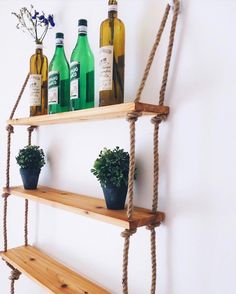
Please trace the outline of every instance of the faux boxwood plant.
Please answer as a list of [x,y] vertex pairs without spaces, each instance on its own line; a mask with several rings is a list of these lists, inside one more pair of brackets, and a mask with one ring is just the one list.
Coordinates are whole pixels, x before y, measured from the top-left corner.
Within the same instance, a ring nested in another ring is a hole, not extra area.
[[112,150],[105,148],[101,151],[98,158],[97,158],[91,171],[97,178],[101,184],[106,187],[109,186],[121,187],[123,185],[128,185],[129,163],[129,153],[117,147]]
[[45,162],[45,156],[43,151],[39,146],[33,145],[28,145],[30,146],[26,146],[22,149],[20,149],[18,155],[16,156],[16,160],[19,166],[23,169],[40,169],[44,166]]

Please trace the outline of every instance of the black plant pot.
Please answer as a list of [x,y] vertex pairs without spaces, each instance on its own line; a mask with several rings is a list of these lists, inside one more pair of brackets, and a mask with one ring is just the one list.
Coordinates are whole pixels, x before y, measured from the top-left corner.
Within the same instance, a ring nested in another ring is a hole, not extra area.
[[125,205],[126,198],[127,192],[127,187],[128,186],[124,185],[120,187],[108,186],[106,187],[102,185],[102,187],[106,203],[107,208],[113,210],[120,210],[124,209]]
[[39,176],[41,169],[26,169],[20,168],[20,173],[22,178],[24,189],[37,189],[38,182]]

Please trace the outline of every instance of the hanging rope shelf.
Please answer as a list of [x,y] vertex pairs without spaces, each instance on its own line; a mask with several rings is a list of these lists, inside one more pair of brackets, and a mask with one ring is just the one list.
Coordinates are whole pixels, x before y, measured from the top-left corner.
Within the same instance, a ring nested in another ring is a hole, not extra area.
[[[78,111],[77,118],[66,113],[61,116],[55,115],[49,115],[25,119],[13,119],[16,110],[20,101],[29,79],[29,73],[27,76],[9,118],[7,128],[7,153],[6,176],[6,184],[2,195],[4,203],[3,214],[3,222],[4,252],[1,254],[3,259],[7,260],[6,255],[8,251],[7,219],[8,207],[8,198],[11,192],[10,183],[10,173],[11,141],[11,136],[14,131],[13,124],[31,125],[27,128],[28,134],[28,145],[31,145],[32,132],[37,128],[37,125],[53,123],[60,123],[60,117],[64,118],[63,122],[72,122],[81,119],[96,119],[100,117],[111,118],[112,116],[119,117],[126,115],[130,130],[130,160],[128,185],[127,222],[131,223],[135,219],[134,214],[135,210],[133,202],[133,194],[135,166],[135,132],[136,122],[141,114],[157,113],[150,121],[154,125],[153,148],[153,184],[152,215],[157,217],[148,219],[146,228],[150,231],[151,237],[151,253],[152,273],[151,294],[156,294],[157,267],[156,248],[156,233],[155,228],[159,226],[161,221],[164,219],[164,215],[157,211],[158,207],[159,162],[158,142],[159,132],[159,127],[162,121],[165,120],[168,114],[168,107],[164,106],[164,102],[172,53],[178,15],[180,5],[179,0],[173,0],[174,6],[173,17],[171,25],[169,40],[159,98],[159,104],[155,107],[140,102],[142,93],[147,79],[159,44],[171,9],[171,4],[167,5],[152,49],[145,69],[144,74],[133,103],[126,103],[117,107],[119,108],[118,113],[115,106],[102,107],[97,109],[93,109]],[[133,226],[129,225],[121,234],[124,239],[123,264],[123,275],[122,280],[123,290],[123,294],[128,294],[128,258],[130,241],[130,237],[136,232],[138,225]],[[11,282],[11,294],[14,294],[14,282],[19,279],[21,272],[10,263],[6,261],[7,264],[12,270],[10,278]],[[25,199],[25,210],[24,243],[28,247],[28,199]],[[109,293],[100,289],[100,293]]]

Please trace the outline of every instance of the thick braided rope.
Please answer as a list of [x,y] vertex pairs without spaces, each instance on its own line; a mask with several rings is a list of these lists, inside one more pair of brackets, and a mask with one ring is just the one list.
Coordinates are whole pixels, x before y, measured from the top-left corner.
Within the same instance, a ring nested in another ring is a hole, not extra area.
[[127,120],[129,121],[130,125],[130,157],[129,168],[128,187],[128,200],[127,215],[128,219],[131,219],[132,218],[133,210],[133,188],[134,184],[135,166],[135,122],[137,121],[139,114],[134,112],[133,113],[129,113],[127,116]]
[[6,253],[8,246],[7,225],[7,219],[8,199],[7,199],[9,195],[8,193],[3,193],[2,197],[4,198],[4,202],[3,215],[3,229],[4,245],[4,250]]
[[18,105],[20,101],[24,91],[28,82],[30,75],[29,73],[28,73],[26,78],[22,87],[19,95],[16,101],[10,116],[9,119],[12,119],[14,115]]
[[[7,157],[6,176],[6,189],[8,189],[10,184],[10,179],[9,175],[10,167],[10,162],[11,144],[11,135],[14,131],[14,130],[13,126],[9,125],[8,125],[6,129],[7,131]],[[8,199],[9,193],[3,193],[4,202],[3,209],[3,224],[4,250],[6,253],[8,245],[7,236],[7,215],[8,203]]]
[[17,270],[17,269],[13,269],[11,272],[11,274],[9,278],[11,281],[11,294],[14,294],[15,292],[15,288],[14,290],[15,286],[15,281],[18,280],[21,274],[22,273]]
[[122,278],[123,294],[128,294],[128,255],[129,251],[130,237],[132,235],[136,232],[136,229],[131,229],[129,230],[127,229],[121,233],[121,236],[125,238],[123,254],[123,274]]
[[[158,139],[159,135],[159,126],[163,119],[167,118],[166,117],[165,115],[159,114],[151,119],[151,122],[154,124],[153,149],[154,164],[153,169],[153,193],[152,208],[152,212],[155,213],[157,212],[158,202],[158,196],[159,174],[159,153],[158,149],[159,143]],[[151,294],[155,294],[156,290],[157,267],[156,254],[156,238],[155,227],[159,225],[160,224],[155,224],[147,226],[147,229],[150,230],[151,234],[151,252],[152,274]]]
[[6,174],[6,188],[9,188],[10,178],[9,174],[10,172],[10,164],[11,148],[11,134],[14,133],[14,129],[12,125],[7,125],[6,129],[8,134],[7,135],[7,157]]
[[25,199],[25,216],[24,231],[24,240],[25,246],[28,246],[28,209],[29,211],[28,207],[29,207],[28,199]]
[[166,90],[167,83],[169,72],[170,64],[173,48],[175,34],[176,30],[176,26],[179,12],[180,5],[179,0],[174,0],[175,4],[173,17],[171,27],[169,39],[169,41],[167,53],[164,69],[163,77],[162,82],[160,93],[159,101],[159,105],[163,105],[164,103],[165,94]]
[[10,281],[11,279],[11,294],[14,294],[15,292],[15,288],[14,290],[15,286],[15,281],[18,280],[21,274],[21,272],[14,268],[12,268],[11,274],[9,278]]
[[[28,246],[28,217],[29,203],[28,199],[25,199],[25,214],[24,231],[24,238],[25,246]],[[31,126],[27,128],[28,134],[28,145],[31,145],[32,133],[36,127],[32,126]]]
[[153,145],[153,193],[152,208],[152,212],[155,213],[157,212],[158,202],[158,196],[159,176],[159,152],[158,148],[159,144],[159,126],[162,120],[166,118],[166,116],[161,114],[152,118],[151,121],[154,125]]
[[141,95],[143,90],[148,76],[150,71],[151,66],[153,62],[157,48],[160,42],[162,34],[164,30],[169,13],[170,9],[170,5],[168,4],[166,7],[166,9],[159,29],[154,43],[153,47],[149,56],[148,60],[144,73],[143,77],[137,92],[134,102],[139,102],[141,98]]
[[6,262],[7,266],[11,269],[11,275],[9,276],[9,280],[11,280],[11,292],[9,293],[14,294],[14,285],[16,280],[18,280],[21,274],[21,272],[15,268],[10,263]]
[[157,266],[156,249],[156,236],[155,227],[160,225],[158,224],[154,224],[156,225],[151,225],[147,226],[147,229],[150,230],[151,234],[151,254],[152,272],[152,278],[151,289],[150,293],[153,294],[157,293],[156,292],[156,286],[157,270]]

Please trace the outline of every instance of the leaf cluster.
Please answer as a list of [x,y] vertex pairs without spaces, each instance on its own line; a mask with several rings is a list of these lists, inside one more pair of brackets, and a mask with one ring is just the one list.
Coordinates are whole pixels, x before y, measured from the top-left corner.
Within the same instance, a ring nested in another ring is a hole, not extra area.
[[108,186],[113,185],[111,186],[119,187],[124,184],[124,185],[128,185],[129,163],[129,153],[117,147],[112,150],[105,148],[100,152],[99,157],[95,161],[94,165],[91,171],[97,178],[103,186]]
[[40,169],[44,166],[45,162],[45,156],[43,151],[39,146],[33,145],[28,145],[30,146],[26,146],[22,149],[20,149],[18,155],[16,156],[16,160],[19,166],[24,169]]

